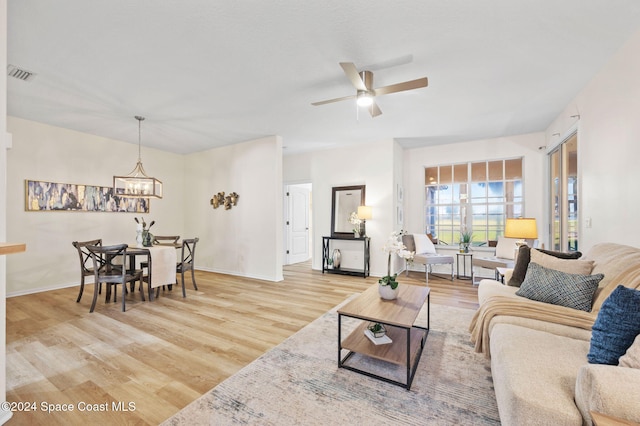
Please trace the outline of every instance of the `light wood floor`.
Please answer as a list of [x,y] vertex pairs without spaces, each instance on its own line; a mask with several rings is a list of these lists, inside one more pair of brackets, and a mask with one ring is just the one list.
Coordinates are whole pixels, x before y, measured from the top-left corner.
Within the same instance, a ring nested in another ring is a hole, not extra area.
[[[88,313],[94,285],[88,285],[81,303],[76,303],[77,287],[7,299],[7,401],[30,404],[31,412],[15,412],[8,425],[37,424],[57,425],[82,424],[158,424],[355,292],[360,292],[378,281],[374,278],[349,277],[312,271],[309,262],[284,268],[284,282],[276,283],[196,271],[199,292],[192,289],[190,278],[187,283],[187,299],[182,299],[180,291],[165,292],[154,302],[141,302],[139,293],[127,296],[127,312],[121,313],[119,304],[106,304],[101,296],[93,314]],[[430,277],[431,303],[470,308],[477,308],[477,290],[469,281],[447,280]],[[43,412],[44,404],[72,404],[73,412],[56,411],[53,415]],[[412,272],[409,277],[401,276],[400,283],[424,285],[424,273]],[[129,411],[116,411],[112,403],[122,403]],[[107,411],[79,411],[86,406]]]

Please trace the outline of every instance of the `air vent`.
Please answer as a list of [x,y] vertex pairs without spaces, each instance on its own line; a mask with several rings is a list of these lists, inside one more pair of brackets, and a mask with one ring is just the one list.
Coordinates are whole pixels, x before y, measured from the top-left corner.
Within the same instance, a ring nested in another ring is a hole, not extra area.
[[30,71],[21,68],[14,65],[8,64],[7,70],[8,76],[16,78],[23,81],[30,81],[35,78],[36,74]]

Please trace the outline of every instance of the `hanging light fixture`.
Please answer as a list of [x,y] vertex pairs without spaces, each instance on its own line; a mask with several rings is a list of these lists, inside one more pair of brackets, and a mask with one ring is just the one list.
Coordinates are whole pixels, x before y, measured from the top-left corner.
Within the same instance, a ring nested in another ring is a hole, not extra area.
[[146,118],[141,116],[135,116],[135,119],[138,120],[139,127],[138,150],[138,160],[134,169],[127,176],[114,176],[114,189],[115,195],[126,197],[149,198],[149,197],[162,198],[163,194],[163,187],[162,182],[155,178],[147,176],[144,170],[141,159],[141,122]]

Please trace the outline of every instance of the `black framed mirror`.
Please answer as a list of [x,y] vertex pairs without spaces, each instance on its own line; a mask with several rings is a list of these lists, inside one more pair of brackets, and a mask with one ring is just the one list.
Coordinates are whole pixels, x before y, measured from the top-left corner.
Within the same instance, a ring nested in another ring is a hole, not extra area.
[[359,206],[365,205],[365,185],[334,187],[332,189],[331,231],[331,237],[354,237],[353,229],[355,226],[348,221],[352,212],[357,212]]

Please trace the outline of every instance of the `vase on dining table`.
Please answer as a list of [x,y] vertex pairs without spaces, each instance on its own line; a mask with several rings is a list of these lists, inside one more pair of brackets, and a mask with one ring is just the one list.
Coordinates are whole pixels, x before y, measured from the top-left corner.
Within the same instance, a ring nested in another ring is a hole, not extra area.
[[145,247],[151,247],[153,242],[153,236],[149,231],[145,230],[142,233],[142,245]]
[[142,237],[143,229],[142,224],[137,224],[136,229],[136,245],[138,248],[143,247],[143,235]]

